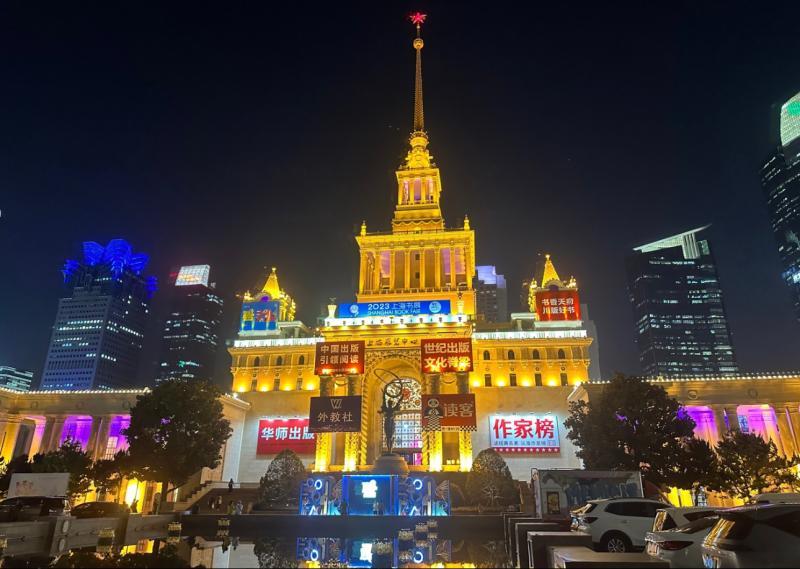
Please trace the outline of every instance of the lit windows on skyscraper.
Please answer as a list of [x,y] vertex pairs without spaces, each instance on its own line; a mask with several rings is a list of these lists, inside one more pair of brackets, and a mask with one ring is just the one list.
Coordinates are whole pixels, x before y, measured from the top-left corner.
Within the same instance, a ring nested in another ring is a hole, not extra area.
[[627,260],[628,288],[635,316],[636,338],[642,370],[646,375],[667,377],[732,375],[738,372],[716,267],[708,241],[697,237],[707,226],[637,247]]

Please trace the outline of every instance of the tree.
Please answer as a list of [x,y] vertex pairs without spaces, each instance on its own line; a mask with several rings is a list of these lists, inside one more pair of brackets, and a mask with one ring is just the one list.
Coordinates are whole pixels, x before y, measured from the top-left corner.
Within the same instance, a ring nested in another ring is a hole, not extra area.
[[800,461],[797,457],[789,459],[780,456],[774,442],[765,440],[756,433],[745,433],[737,430],[727,433],[717,446],[717,452],[720,464],[720,474],[718,484],[711,488],[746,500],[759,491],[778,489],[781,485],[797,486],[798,480],[791,471]]
[[299,566],[295,550],[295,542],[291,539],[280,537],[259,538],[254,545],[254,554],[257,560],[259,568],[270,568],[274,567],[295,568]]
[[674,461],[674,468],[669,477],[672,484],[678,488],[689,489],[699,486],[714,488],[719,485],[720,467],[719,461],[713,447],[706,441],[696,438],[692,438],[684,443],[679,460]]
[[272,461],[260,481],[259,501],[267,506],[286,505],[291,502],[297,502],[301,483],[308,475],[305,467],[295,452],[289,449],[284,449]]
[[223,405],[219,400],[222,393],[218,387],[206,381],[177,379],[160,382],[153,390],[138,397],[136,405],[131,409],[129,426],[124,433],[129,443],[130,467],[137,472],[139,478],[162,483],[162,496],[166,497],[168,493],[183,484],[195,473],[205,467],[214,468],[220,464],[222,446],[231,434],[230,422],[223,417]]
[[90,467],[88,472],[88,476],[98,493],[98,494],[115,493],[118,491],[123,478],[134,475],[129,455],[126,451],[118,451],[112,459],[103,459],[95,461]]
[[693,434],[695,423],[682,409],[679,403],[673,398],[669,397],[664,389],[639,378],[618,374],[590,401],[571,402],[565,425],[569,431],[567,436],[580,450],[575,454],[584,461],[586,469],[641,471],[645,478],[656,485],[675,485],[680,477],[676,475],[676,462],[682,465],[683,451]]
[[499,453],[492,449],[484,449],[477,456],[467,477],[466,491],[471,500],[475,504],[492,507],[514,503],[517,498],[517,491],[512,477],[505,461]]
[[35,473],[70,473],[67,495],[71,499],[86,494],[89,490],[91,484],[89,476],[89,469],[92,462],[88,454],[83,449],[81,443],[73,439],[66,439],[58,449],[44,454],[36,454],[31,461],[31,471]]

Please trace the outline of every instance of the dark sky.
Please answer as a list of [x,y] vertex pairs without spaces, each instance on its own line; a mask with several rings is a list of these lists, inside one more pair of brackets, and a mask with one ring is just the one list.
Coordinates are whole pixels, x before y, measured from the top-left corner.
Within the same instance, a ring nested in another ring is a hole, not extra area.
[[78,257],[81,241],[123,237],[152,256],[150,271],[164,281],[171,265],[209,262],[226,295],[260,284],[265,266],[278,265],[281,285],[297,299],[300,316],[310,324],[329,296],[352,300],[358,272],[354,234],[363,218],[370,230],[389,229],[395,186],[393,171],[403,158],[412,116],[413,30],[404,15],[418,8],[429,13],[424,54],[426,121],[433,154],[442,171],[445,219],[456,226],[467,212],[476,231],[478,264],[495,264],[507,277],[515,310],[520,283],[549,251],[563,277],[574,273],[598,327],[603,371],[639,372],[622,260],[630,247],[709,222],[739,361],[744,371],[796,369],[798,329],[781,273],[759,182],[760,164],[777,142],[777,106],[800,89],[800,44],[795,5],[720,2],[604,3],[401,2],[319,3],[37,2],[0,3],[0,363],[41,370],[61,288],[63,259]]

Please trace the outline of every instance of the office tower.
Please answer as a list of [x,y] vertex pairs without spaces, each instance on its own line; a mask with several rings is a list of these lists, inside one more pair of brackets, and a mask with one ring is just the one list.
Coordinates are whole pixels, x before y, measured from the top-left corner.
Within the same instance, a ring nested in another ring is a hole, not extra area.
[[223,300],[215,291],[215,283],[209,283],[210,265],[182,266],[170,275],[171,286],[168,290],[168,312],[163,331],[157,381],[176,378],[213,381],[214,369],[219,341],[219,330],[222,316]]
[[476,314],[479,320],[487,322],[505,322],[509,320],[507,290],[505,277],[497,273],[495,266],[485,265],[487,266],[476,266],[476,275],[473,282],[473,286],[476,296]]
[[4,366],[0,365],[0,387],[20,391],[29,391],[31,387],[33,376],[33,372],[19,369],[9,366]]
[[144,277],[143,272],[148,262],[148,255],[133,252],[132,246],[124,239],[113,239],[105,247],[95,242],[83,242],[83,259],[79,261],[67,260],[62,273],[69,293],[59,303],[41,382],[41,389],[56,390],[113,389],[134,387],[141,356],[144,334],[150,310],[150,301],[156,282],[154,277]]
[[697,377],[736,374],[738,370],[724,306],[722,292],[709,242],[701,236],[706,226],[636,247],[626,261],[629,293],[635,316],[636,337],[642,369],[646,376],[678,377],[686,375]]
[[780,117],[780,144],[768,159],[761,170],[762,185],[768,208],[771,223],[783,269],[782,277],[791,290],[796,316],[800,320],[800,92],[782,106]]

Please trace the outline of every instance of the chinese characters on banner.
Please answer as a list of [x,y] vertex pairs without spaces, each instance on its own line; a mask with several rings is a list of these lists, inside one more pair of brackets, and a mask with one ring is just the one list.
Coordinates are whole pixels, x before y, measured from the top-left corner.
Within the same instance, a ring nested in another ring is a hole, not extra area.
[[240,327],[240,331],[258,331],[275,330],[277,326],[277,321],[280,308],[280,304],[276,301],[261,300],[261,301],[246,302],[242,304]]
[[548,291],[536,293],[536,312],[540,321],[548,321],[581,320],[580,310],[579,296],[577,291],[573,290],[563,291]]
[[324,375],[359,374],[364,373],[365,341],[354,341],[326,342],[316,344],[315,375]]
[[501,452],[523,452],[556,453],[560,451],[558,420],[557,416],[550,414],[543,415],[526,414],[522,415],[491,415],[489,419],[490,441],[490,446],[494,449]]
[[310,416],[309,431],[314,433],[323,432],[359,432],[361,428],[361,412],[362,396],[343,396],[341,397],[312,397],[310,405]]
[[340,318],[387,316],[421,315],[426,314],[451,314],[451,305],[449,300],[434,300],[432,301],[418,301],[363,303],[357,303],[339,304],[338,309],[338,314]]
[[288,448],[299,454],[311,454],[315,452],[315,434],[309,431],[309,418],[296,418],[294,419],[263,419],[259,421],[259,429],[256,455],[263,455],[276,454]]
[[422,395],[422,431],[474,431],[477,427],[476,419],[475,398],[474,394],[447,394],[443,395]]
[[471,339],[453,338],[449,339],[421,339],[421,360],[423,373],[469,372],[473,370],[472,359],[472,348]]

